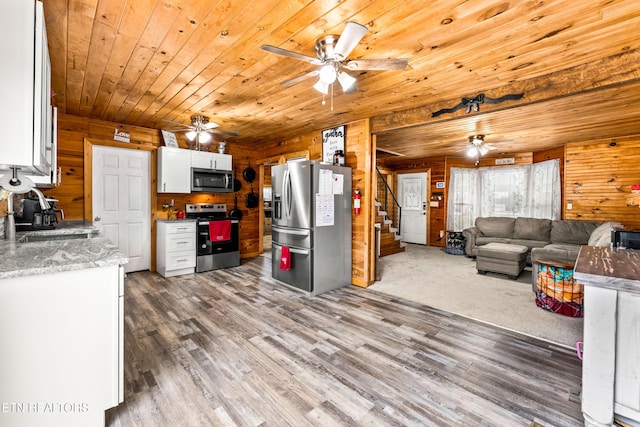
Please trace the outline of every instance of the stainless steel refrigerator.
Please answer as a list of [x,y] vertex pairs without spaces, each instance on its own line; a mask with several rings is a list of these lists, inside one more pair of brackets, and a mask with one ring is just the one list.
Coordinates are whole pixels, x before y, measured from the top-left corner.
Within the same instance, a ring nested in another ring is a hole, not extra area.
[[[351,250],[352,228],[351,208],[352,182],[352,168],[327,165],[312,161],[298,161],[272,167],[272,277],[291,287],[311,295],[316,295],[351,284],[352,270]],[[289,252],[289,269],[280,268],[283,252]]]

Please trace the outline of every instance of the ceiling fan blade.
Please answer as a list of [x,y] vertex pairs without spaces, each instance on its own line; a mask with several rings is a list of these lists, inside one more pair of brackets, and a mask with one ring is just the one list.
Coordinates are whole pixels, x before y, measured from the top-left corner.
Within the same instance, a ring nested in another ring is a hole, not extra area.
[[232,131],[227,131],[220,129],[219,129],[215,128],[217,129],[211,129],[206,131],[213,134],[217,134],[227,136],[238,136],[239,134],[238,132]]
[[317,58],[315,58],[284,49],[275,46],[269,45],[262,45],[261,50],[279,55],[296,59],[303,61],[308,62],[315,65],[320,65],[321,61]]
[[343,67],[349,70],[404,70],[408,64],[408,60],[405,58],[398,58],[396,59],[369,59],[348,61]]
[[186,132],[192,129],[188,128],[170,128],[168,129],[162,129],[162,130],[170,132]]
[[287,87],[292,86],[300,82],[312,77],[319,75],[319,70],[313,70],[311,71],[306,73],[298,76],[286,81],[282,82],[281,85]]
[[168,119],[162,119],[163,121],[177,125],[182,127],[183,128],[188,129],[192,127],[190,124],[187,124],[175,121]]
[[350,21],[346,25],[345,29],[339,37],[334,49],[334,53],[338,60],[345,60],[351,52],[368,31],[366,27],[360,24]]
[[210,121],[205,124],[204,123],[204,128],[209,129],[211,129],[219,127],[219,124]]

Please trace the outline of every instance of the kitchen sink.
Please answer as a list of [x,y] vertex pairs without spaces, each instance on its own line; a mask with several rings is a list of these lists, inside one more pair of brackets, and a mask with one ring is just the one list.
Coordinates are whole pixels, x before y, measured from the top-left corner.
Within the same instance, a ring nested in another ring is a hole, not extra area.
[[78,239],[83,239],[96,237],[100,234],[96,233],[79,233],[77,234],[48,234],[30,235],[26,235],[19,237],[17,241],[20,243],[38,242],[51,241],[65,240]]

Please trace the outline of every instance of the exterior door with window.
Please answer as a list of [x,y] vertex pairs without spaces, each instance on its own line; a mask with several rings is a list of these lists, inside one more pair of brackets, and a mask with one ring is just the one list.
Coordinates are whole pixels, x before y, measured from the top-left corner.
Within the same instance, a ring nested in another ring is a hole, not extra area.
[[426,213],[427,193],[426,185],[428,173],[408,173],[408,174],[398,174],[398,190],[399,202],[402,209],[400,233],[401,231],[401,240],[408,243],[427,244],[427,217]]
[[146,151],[100,146],[94,145],[92,152],[92,202],[93,224],[129,258],[129,262],[124,266],[126,272],[146,270],[150,269],[150,192],[149,188],[150,153]]

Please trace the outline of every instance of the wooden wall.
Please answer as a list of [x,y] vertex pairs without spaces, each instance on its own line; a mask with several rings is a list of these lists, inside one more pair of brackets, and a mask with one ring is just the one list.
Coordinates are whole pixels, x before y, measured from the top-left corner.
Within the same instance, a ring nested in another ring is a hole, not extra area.
[[[346,148],[346,165],[352,168],[353,189],[360,189],[362,196],[362,207],[360,215],[352,215],[352,284],[365,287],[373,283],[373,268],[372,247],[374,241],[372,215],[374,206],[372,194],[374,178],[372,174],[371,160],[372,156],[372,144],[369,127],[369,119],[346,124]],[[315,132],[282,141],[265,142],[260,147],[265,158],[273,158],[291,153],[295,153],[308,151],[310,160],[322,160],[322,148],[321,129]]]
[[[576,219],[602,221],[618,220],[628,228],[640,228],[640,207],[626,205],[626,195],[631,193],[630,189],[632,184],[640,181],[640,135],[626,137],[567,144],[565,148],[565,169],[563,217],[567,219]],[[569,203],[573,205],[571,211],[567,207]]]
[[[142,144],[155,147],[163,145],[159,130],[130,126],[64,114],[58,114],[58,164],[62,171],[61,185],[55,188],[43,190],[46,194],[59,200],[58,206],[64,210],[66,219],[90,219],[84,209],[85,196],[84,191],[84,140],[88,139],[95,144],[109,144],[114,142],[113,137],[116,128],[131,135],[131,146]],[[236,176],[243,184],[239,193],[219,194],[187,194],[155,193],[156,176],[152,176],[152,200],[156,199],[156,204],[151,207],[152,249],[152,270],[155,270],[155,218],[167,218],[168,211],[162,208],[163,203],[174,199],[176,210],[183,209],[186,203],[226,203],[229,210],[234,206],[234,197],[238,197],[238,206],[243,212],[243,218],[240,224],[240,247],[241,257],[255,256],[259,254],[259,208],[249,209],[245,207],[245,197],[251,190],[251,186],[242,179],[242,172],[253,158],[254,150],[229,142],[226,146],[228,154],[232,155]],[[258,182],[254,180],[253,187],[254,192],[259,192]],[[180,145],[186,149],[186,141],[180,140]]]

